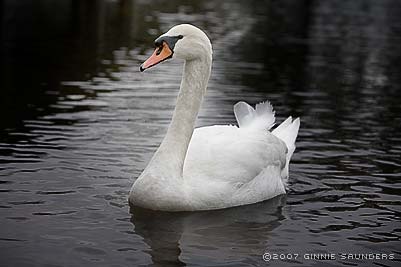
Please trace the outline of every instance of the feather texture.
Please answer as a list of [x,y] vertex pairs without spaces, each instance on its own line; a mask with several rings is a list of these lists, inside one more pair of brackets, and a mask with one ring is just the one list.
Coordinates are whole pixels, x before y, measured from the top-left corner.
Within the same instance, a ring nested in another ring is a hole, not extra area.
[[268,101],[257,104],[255,109],[251,106],[245,102],[241,101],[234,105],[234,111],[239,127],[244,128],[263,129],[268,130],[273,127],[275,120],[275,113],[272,106]]
[[290,116],[282,123],[275,129],[271,133],[281,139],[285,143],[288,150],[286,156],[286,162],[285,167],[282,171],[282,175],[285,186],[287,188],[287,184],[289,175],[289,163],[294,152],[296,147],[295,143],[298,133],[300,125],[300,119],[298,118],[293,121],[291,116]]

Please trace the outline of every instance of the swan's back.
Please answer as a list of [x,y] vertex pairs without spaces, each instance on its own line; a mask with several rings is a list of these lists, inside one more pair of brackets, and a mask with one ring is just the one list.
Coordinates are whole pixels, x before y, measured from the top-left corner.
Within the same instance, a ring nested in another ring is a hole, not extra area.
[[235,126],[215,125],[215,126],[196,128],[192,137],[184,165],[184,179],[193,179],[199,177],[233,183],[244,183],[248,182],[258,175],[267,165],[284,165],[286,162],[286,149],[285,145],[280,139],[268,132],[249,129],[239,128]]
[[197,189],[192,198],[202,202],[202,193],[210,202],[215,189],[215,199],[211,202],[224,203],[233,206],[235,201],[240,204],[257,202],[285,193],[285,188],[288,175],[288,164],[294,148],[294,144],[299,125],[299,120],[288,119],[272,133],[268,131],[274,125],[274,111],[268,102],[257,105],[255,110],[244,102],[239,102],[234,109],[240,127],[226,125],[220,125],[198,128],[194,131],[185,160],[183,176],[186,183]]

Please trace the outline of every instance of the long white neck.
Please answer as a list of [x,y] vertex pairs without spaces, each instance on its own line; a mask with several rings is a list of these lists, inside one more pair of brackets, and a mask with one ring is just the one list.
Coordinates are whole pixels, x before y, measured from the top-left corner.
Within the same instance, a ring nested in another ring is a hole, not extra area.
[[192,135],[199,110],[205,93],[211,70],[211,56],[203,58],[185,61],[183,75],[175,109],[170,126],[165,137],[148,167],[159,169],[162,165],[163,176],[167,178],[181,178],[183,173],[184,162]]

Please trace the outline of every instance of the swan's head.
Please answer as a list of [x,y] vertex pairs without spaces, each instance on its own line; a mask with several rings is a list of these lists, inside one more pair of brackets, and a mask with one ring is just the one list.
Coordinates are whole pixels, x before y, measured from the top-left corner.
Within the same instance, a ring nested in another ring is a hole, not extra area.
[[155,44],[156,48],[152,55],[140,66],[140,70],[143,71],[164,61],[171,58],[177,58],[185,60],[203,59],[207,60],[211,60],[212,54],[212,47],[209,39],[203,31],[193,25],[187,24],[181,24],[173,27],[167,32],[156,39]]

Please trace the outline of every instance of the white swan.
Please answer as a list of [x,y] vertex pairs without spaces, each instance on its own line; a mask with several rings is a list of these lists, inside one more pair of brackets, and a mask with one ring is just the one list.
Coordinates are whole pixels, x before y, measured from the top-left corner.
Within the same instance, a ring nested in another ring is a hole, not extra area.
[[210,41],[204,32],[192,25],[182,24],[172,28],[155,40],[156,50],[140,67],[141,71],[151,67],[169,58],[177,58],[185,60],[182,80],[172,120],[164,139],[146,168],[133,185],[129,195],[129,202],[133,205],[155,210],[176,211],[187,211],[217,209],[259,202],[286,193],[285,188],[288,177],[288,165],[295,148],[295,140],[297,136],[300,122],[298,118],[293,121],[291,116],[274,130],[269,132],[275,121],[273,107],[267,102],[259,104],[254,109],[243,101],[238,103],[233,107],[239,126],[219,125],[194,129],[195,122],[205,93],[211,70],[212,56],[212,47]]

